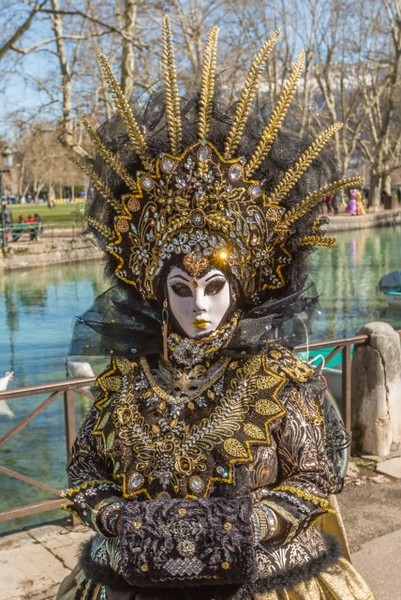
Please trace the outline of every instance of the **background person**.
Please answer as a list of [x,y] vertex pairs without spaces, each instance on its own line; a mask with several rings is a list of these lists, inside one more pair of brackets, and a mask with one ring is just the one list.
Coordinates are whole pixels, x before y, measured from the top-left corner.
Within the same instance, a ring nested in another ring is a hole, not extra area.
[[333,212],[333,208],[335,196],[335,194],[332,194],[328,196],[325,201],[326,203],[327,211],[328,213],[332,213]]
[[[2,206],[0,207],[2,211],[2,219],[4,214],[4,219],[5,235],[7,240],[11,239],[12,234],[13,218],[12,213],[8,205],[6,200],[2,200]],[[1,223],[2,228],[3,227],[3,223]]]
[[360,189],[357,189],[356,192],[357,213],[360,216],[365,215],[366,213],[364,202],[364,198],[362,193]]
[[43,232],[43,221],[41,217],[38,213],[37,213],[34,214],[34,219],[37,229],[37,237],[39,237]]
[[25,231],[27,231],[28,227],[26,220],[23,215],[19,215],[17,224],[13,226],[13,231],[12,240],[13,242],[18,241]]
[[345,211],[352,216],[354,216],[358,215],[358,190],[356,189],[351,189],[349,192],[349,197],[347,205]]
[[391,195],[386,191],[388,190],[383,189],[381,193],[381,201],[384,209],[391,209],[392,207],[392,199]]

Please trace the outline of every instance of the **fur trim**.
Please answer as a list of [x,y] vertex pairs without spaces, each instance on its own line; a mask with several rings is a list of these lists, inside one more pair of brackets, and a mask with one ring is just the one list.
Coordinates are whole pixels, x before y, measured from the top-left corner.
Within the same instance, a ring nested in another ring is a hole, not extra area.
[[[320,575],[320,573],[337,562],[341,555],[340,543],[332,536],[324,535],[328,550],[318,558],[311,562],[308,566],[284,571],[276,577],[268,579],[260,579],[254,583],[240,587],[235,585],[219,585],[173,588],[147,588],[147,593],[154,592],[159,600],[188,600],[189,593],[192,600],[243,600],[248,599],[254,595],[274,590],[279,592],[285,589],[292,589],[297,585]],[[112,590],[130,592],[133,600],[142,588],[134,588],[130,586],[109,567],[96,567],[90,557],[91,545],[91,539],[83,545],[80,560],[80,565],[88,578],[95,582],[106,586]]]
[[79,565],[82,569],[86,577],[96,584],[100,584],[106,586],[115,591],[133,592],[134,588],[131,586],[109,566],[100,566],[92,559],[91,552],[94,538],[92,538],[82,544],[79,559]]

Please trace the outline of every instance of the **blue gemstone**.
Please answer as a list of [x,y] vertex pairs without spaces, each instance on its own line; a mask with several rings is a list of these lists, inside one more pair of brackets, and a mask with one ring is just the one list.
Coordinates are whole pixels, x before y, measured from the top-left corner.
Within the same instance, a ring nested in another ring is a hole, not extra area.
[[229,176],[231,180],[236,181],[241,178],[242,172],[242,168],[238,165],[230,168],[229,172]]
[[129,483],[132,488],[135,489],[139,489],[142,485],[144,481],[144,478],[140,473],[134,472],[129,479]]
[[165,173],[169,173],[173,170],[174,166],[174,162],[169,158],[165,157],[167,158],[163,158],[161,162],[161,168]]
[[210,151],[208,147],[204,147],[199,150],[198,155],[201,160],[206,160],[208,159],[210,155]]
[[251,194],[253,197],[257,197],[261,195],[262,194],[262,190],[261,186],[256,186],[256,185],[251,188]]
[[204,483],[202,479],[198,476],[193,476],[191,479],[189,484],[191,489],[196,493],[197,493],[201,492],[204,488]]
[[147,190],[151,190],[154,186],[154,181],[150,178],[145,176],[141,178],[142,187]]

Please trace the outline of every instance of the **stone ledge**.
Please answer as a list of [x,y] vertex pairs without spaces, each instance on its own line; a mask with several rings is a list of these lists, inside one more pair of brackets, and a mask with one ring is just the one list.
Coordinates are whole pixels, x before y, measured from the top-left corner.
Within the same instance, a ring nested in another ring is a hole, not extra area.
[[374,227],[384,227],[397,225],[401,225],[401,208],[395,209],[376,212],[372,212],[359,216],[351,216],[345,213],[341,213],[337,216],[333,216],[327,215],[331,221],[327,227],[328,234],[330,234],[334,232],[369,228]]
[[[103,253],[97,246],[92,234],[83,234],[75,229],[55,229],[47,231],[36,242],[27,240],[8,243],[8,254],[0,253],[0,272],[62,263],[69,263],[88,260],[102,259]],[[328,235],[340,231],[355,230],[367,228],[392,226],[401,224],[401,208],[396,209],[369,213],[362,216],[350,216],[342,212],[337,216],[328,216],[331,220],[327,227]]]
[[23,269],[54,264],[68,263],[89,260],[93,260],[102,258],[103,254],[96,244],[92,236],[88,235],[71,234],[70,232],[62,232],[58,235],[52,232],[48,235],[45,235],[35,242],[26,240],[15,242],[9,242],[7,252],[0,253],[0,271],[10,271],[16,269]]

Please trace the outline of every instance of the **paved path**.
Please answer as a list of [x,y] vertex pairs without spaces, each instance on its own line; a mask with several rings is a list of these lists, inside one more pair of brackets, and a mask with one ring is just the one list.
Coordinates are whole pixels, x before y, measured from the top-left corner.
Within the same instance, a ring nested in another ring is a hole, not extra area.
[[75,531],[71,531],[61,526],[53,525],[46,526],[10,535],[0,538],[0,600],[54,600],[59,584],[75,564],[77,553],[81,543],[90,535],[85,528],[79,528]]
[[[79,528],[73,531],[57,525],[50,525],[0,538],[0,600],[54,600],[59,583],[75,564],[80,545],[90,534],[85,528]],[[353,555],[353,563],[371,587],[377,600],[401,600],[401,529],[370,541],[362,546],[361,550]],[[344,598],[340,600],[352,600]]]
[[401,530],[398,530],[370,541],[363,545],[360,551],[353,555],[352,559],[354,565],[370,586],[375,595],[375,600],[401,600]]

